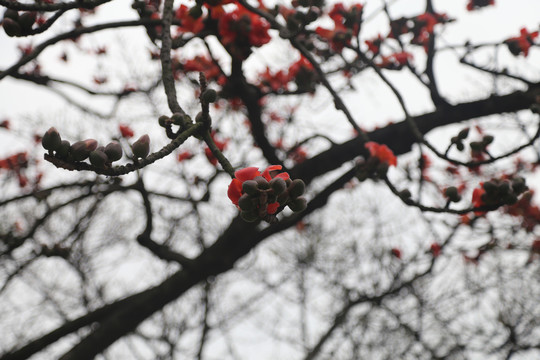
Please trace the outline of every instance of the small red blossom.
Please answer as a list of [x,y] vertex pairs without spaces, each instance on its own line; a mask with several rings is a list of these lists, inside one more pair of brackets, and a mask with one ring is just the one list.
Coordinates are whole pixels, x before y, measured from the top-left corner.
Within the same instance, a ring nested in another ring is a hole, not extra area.
[[408,52],[399,52],[386,56],[382,56],[380,61],[376,63],[378,67],[391,70],[399,70],[403,68],[407,63],[413,59],[413,55]]
[[540,224],[540,208],[532,203],[532,199],[534,195],[534,190],[530,190],[523,194],[523,195],[515,204],[505,207],[505,211],[510,215],[521,218],[521,225],[528,233],[533,232],[536,226]]
[[0,123],[0,128],[5,128],[7,130],[11,129],[10,128],[10,121],[7,119],[6,119],[1,122]]
[[390,166],[397,166],[397,158],[393,153],[387,146],[383,144],[379,144],[375,142],[366,142],[365,146],[369,151],[371,156],[377,158],[380,162],[388,164]]
[[187,32],[196,34],[204,29],[203,17],[195,18],[190,14],[190,9],[182,3],[175,13],[176,19],[180,20],[181,24],[178,28],[179,32],[183,33]]
[[189,159],[193,158],[193,154],[189,151],[184,151],[180,153],[179,153],[177,158],[178,162],[181,162],[185,160],[189,160]]
[[537,31],[529,33],[525,27],[520,30],[520,36],[510,38],[505,41],[510,51],[513,55],[517,56],[523,53],[524,57],[527,57],[530,47],[534,44],[534,40],[539,36],[539,32]]
[[384,40],[384,39],[379,33],[378,37],[372,40],[365,40],[365,44],[368,46],[368,50],[372,52],[375,55],[379,54],[380,51],[380,47]]
[[306,160],[308,155],[306,151],[303,147],[299,146],[298,146],[288,153],[288,157],[292,159],[297,164],[302,162]]
[[273,74],[267,66],[265,71],[257,76],[258,81],[259,81],[258,85],[265,93],[272,92],[279,92],[285,90],[287,90],[290,79],[289,75],[285,71],[281,70]]
[[435,259],[437,257],[440,255],[441,251],[441,246],[437,243],[432,243],[430,247],[430,251]]
[[391,250],[391,254],[395,257],[399,259],[401,259],[402,253],[401,255],[401,250],[397,248],[392,248]]
[[316,34],[328,42],[333,50],[338,53],[342,51],[344,47],[351,45],[352,32],[341,25],[336,25],[333,30],[326,29],[318,26],[315,30]]
[[203,72],[205,76],[208,81],[215,81],[220,84],[224,84],[226,80],[225,76],[221,72],[220,68],[209,56],[205,55],[206,56],[196,56],[192,59],[186,61],[183,65],[183,72]]
[[[486,192],[484,188],[483,187],[483,182],[479,183],[480,187],[476,188],[473,190],[472,199],[472,205],[475,207],[481,207],[485,205],[486,205],[483,199],[483,197]],[[475,215],[480,216],[486,214],[486,212],[484,211],[474,211]]]
[[242,7],[237,7],[234,11],[223,14],[219,19],[218,30],[222,43],[231,48],[235,54],[243,58],[247,57],[246,54],[249,55],[249,46],[259,47],[269,42],[271,38],[268,32],[270,25],[266,20]]
[[121,125],[123,124],[119,125],[119,129],[122,137],[126,138],[130,138],[134,136],[134,133],[132,129],[127,125]]

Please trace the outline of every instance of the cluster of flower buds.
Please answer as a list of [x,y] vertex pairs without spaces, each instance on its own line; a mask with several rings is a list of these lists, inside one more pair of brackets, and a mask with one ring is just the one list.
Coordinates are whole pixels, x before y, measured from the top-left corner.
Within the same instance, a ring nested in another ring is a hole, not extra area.
[[4,14],[2,25],[7,35],[11,37],[16,36],[23,36],[31,34],[33,25],[36,21],[37,16],[36,12],[24,12],[20,14],[15,10],[7,9]]
[[[48,130],[42,137],[42,145],[50,154],[55,156],[60,159],[70,162],[80,162],[89,159],[90,163],[98,168],[109,168],[113,162],[121,159],[123,155],[123,151],[121,145],[115,141],[111,142],[105,146],[98,146],[98,142],[94,139],[90,139],[78,141],[72,144],[66,140],[62,140],[58,131],[53,127]],[[145,158],[149,152],[149,139],[148,135],[143,135],[137,141],[133,143],[132,148],[133,154],[135,158]]]
[[170,138],[174,138],[175,136],[173,133],[169,134],[172,125],[175,125],[179,127],[182,132],[190,128],[193,124],[193,120],[189,115],[185,114],[178,113],[174,113],[171,117],[165,115],[159,116],[158,121],[159,125],[167,130],[167,133]]
[[397,166],[397,159],[391,150],[386,145],[373,142],[367,142],[364,146],[370,152],[370,157],[364,162],[358,165],[358,169],[357,178],[361,181],[371,178],[375,179],[379,178],[383,178],[386,174],[390,166]]
[[469,133],[469,128],[465,128],[458,133],[458,135],[451,138],[451,143],[456,145],[456,147],[459,151],[463,151],[465,147],[463,143],[463,139],[464,140],[468,137]]
[[470,146],[472,154],[473,153],[479,154],[487,151],[487,146],[493,142],[494,138],[493,136],[489,135],[484,135],[481,141],[474,141],[469,144]]
[[307,205],[306,199],[302,196],[305,191],[305,183],[300,179],[291,180],[288,173],[284,172],[278,172],[283,168],[279,165],[272,165],[265,169],[262,173],[255,167],[249,167],[235,171],[235,177],[231,182],[228,189],[228,196],[233,203],[241,210],[241,215],[244,220],[248,222],[254,222],[261,219],[271,223],[276,221],[275,215],[280,207],[288,206],[293,212],[299,212],[304,210]]
[[518,196],[525,192],[528,188],[525,182],[525,179],[521,177],[515,177],[509,180],[505,179],[494,179],[480,184],[481,188],[476,188],[473,192],[473,204],[475,207],[479,207],[487,205],[510,205],[515,204],[518,200]]

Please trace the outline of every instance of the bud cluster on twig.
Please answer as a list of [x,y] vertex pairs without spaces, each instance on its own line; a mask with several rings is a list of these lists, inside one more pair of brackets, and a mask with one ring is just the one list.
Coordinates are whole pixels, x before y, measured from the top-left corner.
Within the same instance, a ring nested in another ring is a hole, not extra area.
[[[98,146],[97,140],[93,139],[88,139],[75,142],[71,145],[69,141],[62,139],[58,131],[53,126],[42,136],[42,146],[49,151],[49,155],[53,155],[58,158],[67,162],[81,162],[88,159],[93,166],[101,169],[110,168],[113,162],[120,160],[124,154],[121,146],[118,142],[113,141],[104,146]],[[149,136],[145,134],[132,144],[132,152],[135,159],[148,157],[150,148],[150,141]]]

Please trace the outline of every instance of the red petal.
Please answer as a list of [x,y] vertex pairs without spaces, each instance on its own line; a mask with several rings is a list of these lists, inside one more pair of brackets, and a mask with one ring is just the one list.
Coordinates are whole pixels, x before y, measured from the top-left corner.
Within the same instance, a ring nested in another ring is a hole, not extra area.
[[231,182],[228,188],[228,190],[227,194],[229,198],[233,203],[233,204],[238,205],[238,201],[242,194],[242,181],[239,180],[235,178]]
[[235,172],[235,177],[242,182],[249,180],[251,180],[257,176],[261,175],[260,174],[257,167],[248,167],[246,168],[240,169]]
[[272,178],[270,174],[270,171],[282,170],[282,166],[280,165],[270,165],[263,171],[262,175],[266,180],[270,181]]

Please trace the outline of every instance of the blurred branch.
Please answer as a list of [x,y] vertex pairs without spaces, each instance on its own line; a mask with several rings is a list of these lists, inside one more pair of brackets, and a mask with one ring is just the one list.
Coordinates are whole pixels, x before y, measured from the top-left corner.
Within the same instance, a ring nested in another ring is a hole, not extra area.
[[16,10],[29,11],[48,11],[67,10],[79,8],[86,9],[92,9],[111,0],[81,0],[69,2],[64,2],[50,3],[44,2],[26,3],[22,3],[18,1],[8,0],[0,0],[0,5],[10,9]]
[[142,25],[160,25],[162,24],[161,20],[143,19],[139,20],[121,21],[95,25],[87,27],[80,27],[53,37],[45,41],[33,48],[33,49],[29,54],[22,56],[19,61],[7,69],[0,72],[0,80],[7,76],[10,76],[17,72],[19,68],[37,58],[40,53],[48,47],[61,41],[70,39],[74,39],[84,34],[92,33],[103,30],[127,27],[134,27]]
[[151,234],[153,226],[153,214],[149,194],[144,185],[142,178],[140,178],[133,186],[141,195],[143,200],[146,218],[146,225],[144,231],[136,237],[139,244],[145,247],[153,253],[153,254],[161,259],[168,261],[173,261],[178,263],[184,267],[188,267],[192,265],[193,260],[188,258],[181,254],[172,250],[168,246],[156,243],[151,237]]

